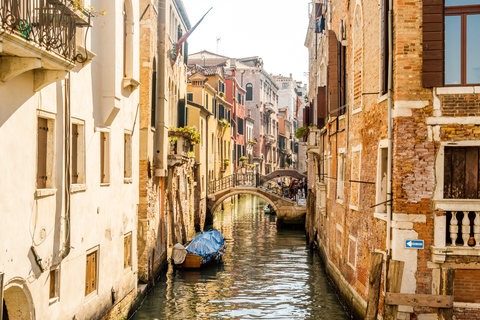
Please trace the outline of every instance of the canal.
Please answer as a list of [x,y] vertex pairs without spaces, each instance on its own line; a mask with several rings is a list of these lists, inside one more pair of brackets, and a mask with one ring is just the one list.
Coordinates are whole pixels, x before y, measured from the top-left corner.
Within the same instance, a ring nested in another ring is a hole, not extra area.
[[227,249],[222,263],[208,266],[200,270],[175,270],[170,265],[166,274],[149,294],[140,308],[133,318],[134,320],[175,319],[315,319],[341,320],[349,318],[326,280],[320,259],[309,251],[303,231],[277,229],[275,215],[264,214],[263,208],[266,204],[261,198],[250,196],[243,196],[231,200],[223,209],[216,212],[213,228],[221,231],[227,240]]

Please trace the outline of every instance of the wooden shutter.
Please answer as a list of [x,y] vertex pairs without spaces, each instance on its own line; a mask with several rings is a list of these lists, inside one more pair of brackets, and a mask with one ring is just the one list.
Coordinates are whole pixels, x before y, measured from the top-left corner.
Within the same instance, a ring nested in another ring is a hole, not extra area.
[[479,178],[480,158],[480,147],[445,147],[444,158],[444,199],[480,199],[480,182]]
[[339,43],[335,33],[332,29],[327,31],[328,47],[328,58],[327,76],[328,96],[328,108],[329,114],[334,116],[338,115],[339,103],[339,70],[338,66],[339,54]]
[[48,120],[44,118],[38,118],[37,143],[37,188],[39,189],[46,188],[47,174],[47,140],[48,124]]
[[106,167],[105,151],[106,138],[104,132],[100,132],[100,167],[101,183],[104,183],[106,179],[105,171]]
[[444,85],[444,0],[423,0],[423,73],[422,78],[424,87],[440,87]]
[[178,118],[177,123],[178,121],[177,127],[182,127],[186,126],[185,119],[186,115],[185,114],[185,101],[184,99],[180,99],[177,106]]
[[78,135],[79,137],[78,129],[78,125],[76,124],[72,124],[72,156],[71,161],[72,173],[72,184],[77,184],[79,175],[78,174]]
[[50,273],[50,283],[49,298],[55,298],[56,296],[56,289],[55,291],[56,283],[56,270],[51,270]]
[[327,115],[327,91],[325,86],[321,86],[323,87],[318,87],[317,92],[317,119],[325,119]]
[[156,84],[157,72],[155,71],[153,71],[152,78],[152,89],[151,98],[152,96],[151,105],[151,127],[154,128],[155,128],[156,108]]

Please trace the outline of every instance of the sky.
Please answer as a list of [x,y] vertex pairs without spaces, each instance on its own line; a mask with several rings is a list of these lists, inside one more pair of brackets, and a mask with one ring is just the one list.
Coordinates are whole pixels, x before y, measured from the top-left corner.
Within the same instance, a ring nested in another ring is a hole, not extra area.
[[[234,58],[257,56],[263,58],[265,71],[276,75],[281,74],[288,77],[291,72],[294,79],[308,84],[308,78],[305,74],[308,70],[308,51],[304,45],[308,24],[308,13],[310,0],[183,0],[192,27],[212,6],[213,8],[188,39],[190,54],[205,50],[222,55]],[[221,38],[217,51],[217,37]]]

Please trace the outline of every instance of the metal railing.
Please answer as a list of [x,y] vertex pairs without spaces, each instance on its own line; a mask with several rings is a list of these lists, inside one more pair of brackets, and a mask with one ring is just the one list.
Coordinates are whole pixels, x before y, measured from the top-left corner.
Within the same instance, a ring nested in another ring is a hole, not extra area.
[[1,28],[30,42],[30,41],[49,51],[53,51],[69,61],[73,61],[75,57],[76,16],[71,9],[72,5],[70,0],[0,0],[0,20]]
[[230,188],[242,186],[246,186],[257,187],[259,183],[259,174],[252,172],[248,172],[246,173],[238,173],[227,176],[223,178],[212,181],[209,184],[209,193],[215,193]]

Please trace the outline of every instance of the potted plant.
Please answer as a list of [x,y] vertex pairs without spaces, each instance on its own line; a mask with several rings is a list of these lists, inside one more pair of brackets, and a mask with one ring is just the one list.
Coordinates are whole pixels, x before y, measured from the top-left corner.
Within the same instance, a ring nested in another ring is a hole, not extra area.
[[254,145],[258,143],[254,140],[249,139],[248,142],[249,144]]
[[227,159],[225,159],[224,162],[225,166],[226,166],[230,165],[230,161]]
[[295,135],[296,138],[301,139],[308,135],[308,131],[309,131],[307,126],[302,126],[304,127],[299,127],[296,132]]

